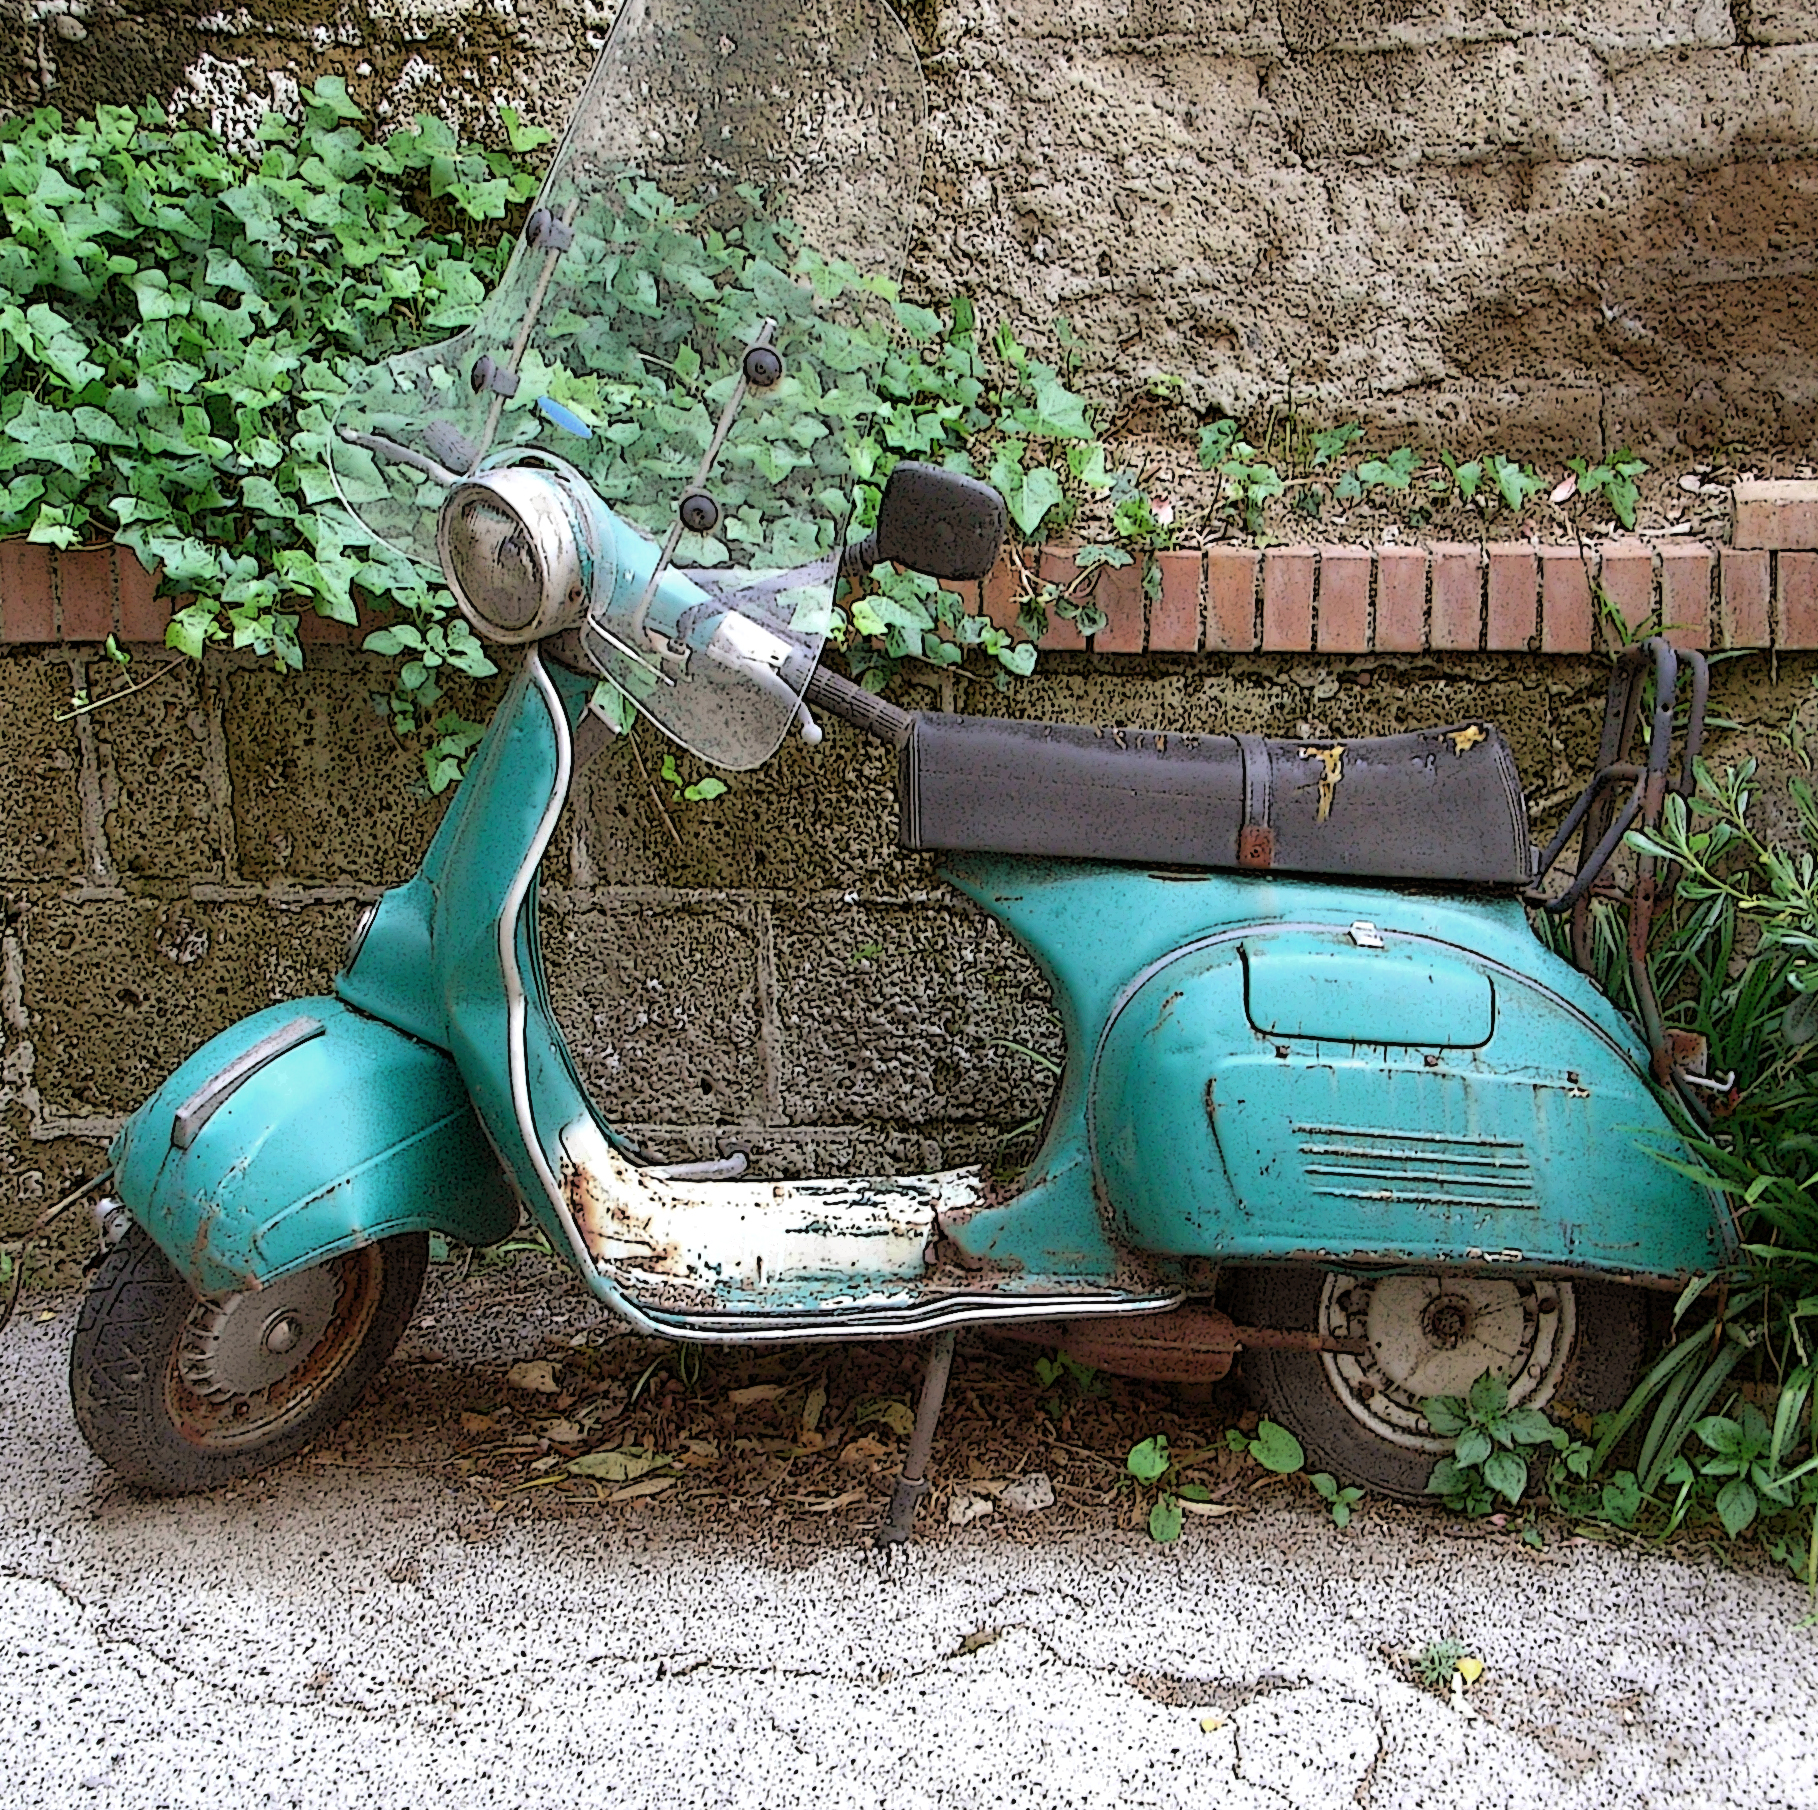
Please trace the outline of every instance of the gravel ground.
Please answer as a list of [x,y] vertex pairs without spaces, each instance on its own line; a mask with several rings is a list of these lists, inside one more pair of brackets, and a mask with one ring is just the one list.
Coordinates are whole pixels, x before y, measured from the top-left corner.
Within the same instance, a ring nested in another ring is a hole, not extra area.
[[[75,1309],[50,1298],[0,1342],[0,1718],[9,1735],[5,1796],[15,1806],[595,1805],[932,1806],[1545,1806],[1818,1806],[1818,1641],[1803,1593],[1787,1577],[1586,1544],[1538,1554],[1469,1536],[1432,1514],[1368,1506],[1341,1536],[1311,1506],[1271,1496],[1228,1518],[1197,1520],[1166,1550],[1122,1528],[1027,1521],[932,1527],[916,1548],[887,1562],[823,1516],[814,1537],[734,1515],[660,1518],[649,1502],[556,1514],[498,1508],[450,1473],[449,1452],[408,1388],[365,1406],[342,1440],[242,1489],[173,1502],[137,1498],[110,1480],[74,1432],[62,1373]],[[493,1315],[487,1352],[418,1356],[412,1389],[459,1397],[481,1367],[536,1352],[548,1325]],[[1461,1711],[1412,1682],[1404,1655],[1432,1637],[1458,1637],[1486,1666]]]

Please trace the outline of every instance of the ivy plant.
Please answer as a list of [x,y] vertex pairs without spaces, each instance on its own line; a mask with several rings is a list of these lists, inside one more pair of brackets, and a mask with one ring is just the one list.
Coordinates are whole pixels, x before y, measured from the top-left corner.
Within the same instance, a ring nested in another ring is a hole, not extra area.
[[[502,148],[470,145],[430,114],[386,135],[371,134],[339,77],[324,77],[302,94],[297,118],[270,113],[244,152],[197,126],[170,124],[161,106],[102,107],[88,120],[45,109],[0,120],[0,530],[63,548],[109,538],[130,549],[180,600],[167,639],[189,656],[225,644],[296,669],[305,614],[356,623],[362,604],[387,618],[364,646],[397,662],[385,710],[401,733],[422,732],[430,786],[451,784],[478,735],[446,699],[448,676],[486,677],[495,667],[438,582],[367,534],[339,505],[327,464],[330,424],[344,398],[374,364],[472,325],[505,266],[511,213],[536,193],[542,134],[501,108]],[[1115,472],[1069,362],[1041,359],[1006,325],[987,332],[963,296],[938,313],[890,297],[895,343],[839,434],[842,479],[857,478],[856,534],[870,526],[890,467],[907,456],[982,475],[1001,488],[1020,537],[1035,542],[1070,525],[1093,498],[1115,514],[1107,563],[1150,555],[1167,537],[1133,474]],[[1067,593],[1025,585],[1020,634],[966,609],[955,594],[914,576],[884,570],[836,616],[836,633],[861,681],[878,690],[905,660],[950,666],[976,647],[1002,681],[1030,672],[1048,609],[1095,628],[1091,566]],[[727,268],[695,272],[699,313],[732,276],[769,282],[786,311],[794,283],[848,280],[824,268],[798,269],[782,222],[771,236],[709,246]],[[691,344],[678,341],[668,368],[676,392],[639,424],[652,456],[672,456],[715,398],[692,393]],[[611,414],[611,375],[582,373],[544,386],[556,399]],[[774,483],[765,461],[819,459],[753,421],[752,445],[734,450]],[[615,290],[635,312],[639,247],[607,247]],[[651,256],[681,239],[653,191],[640,226]],[[632,459],[628,417],[605,424]],[[756,530],[733,509],[724,536]]]
[[[171,622],[170,644],[193,656],[221,641],[296,668],[301,614],[354,622],[360,596],[407,619],[380,648],[402,657],[391,710],[402,727],[434,712],[447,670],[485,675],[493,666],[441,591],[408,565],[353,543],[321,456],[328,418],[352,371],[472,321],[504,259],[496,225],[537,186],[521,158],[544,138],[502,110],[509,150],[483,151],[428,114],[381,139],[363,135],[341,79],[326,76],[304,95],[298,120],[268,113],[247,153],[228,150],[207,130],[168,124],[161,107],[100,107],[92,119],[67,120],[49,108],[0,120],[0,534],[66,547],[106,536],[127,547],[188,603]],[[458,722],[437,732],[430,779],[448,783],[447,755],[466,735]],[[460,219],[489,227],[471,245],[453,228]]]

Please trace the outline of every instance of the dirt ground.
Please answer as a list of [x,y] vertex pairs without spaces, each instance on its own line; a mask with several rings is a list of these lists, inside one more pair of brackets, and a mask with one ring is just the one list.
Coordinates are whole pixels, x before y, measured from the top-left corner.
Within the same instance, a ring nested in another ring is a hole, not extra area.
[[[1732,449],[1709,460],[1645,470],[1635,478],[1638,495],[1632,528],[1620,524],[1604,496],[1580,497],[1576,477],[1563,463],[1531,467],[1541,486],[1517,515],[1504,505],[1489,474],[1480,472],[1472,502],[1464,499],[1454,478],[1436,456],[1422,451],[1404,490],[1373,482],[1348,499],[1337,492],[1344,473],[1394,450],[1356,441],[1335,460],[1315,468],[1310,436],[1298,421],[1269,419],[1251,426],[1258,460],[1275,465],[1287,488],[1264,505],[1253,527],[1228,483],[1199,463],[1195,436],[1176,423],[1135,426],[1109,441],[1109,464],[1131,472],[1162,514],[1173,546],[1187,548],[1232,542],[1264,545],[1294,543],[1376,544],[1535,540],[1546,544],[1600,541],[1635,534],[1727,541],[1730,531],[1730,490],[1737,483],[1769,478],[1811,478],[1818,469],[1782,452]],[[1110,507],[1100,500],[1085,506],[1067,538],[1109,539]]]

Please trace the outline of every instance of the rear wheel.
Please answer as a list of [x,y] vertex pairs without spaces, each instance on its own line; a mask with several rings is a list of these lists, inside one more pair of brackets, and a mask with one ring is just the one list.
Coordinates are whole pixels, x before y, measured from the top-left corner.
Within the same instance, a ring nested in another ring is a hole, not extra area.
[[428,1237],[420,1232],[388,1238],[217,1303],[198,1301],[145,1231],[135,1226],[103,1262],[82,1309],[71,1357],[71,1394],[78,1426],[94,1453],[127,1482],[162,1493],[196,1492],[254,1473],[301,1449],[343,1420],[395,1348],[415,1307],[427,1261]]
[[1237,1323],[1366,1341],[1363,1354],[1245,1348],[1242,1374],[1259,1409],[1293,1431],[1306,1449],[1309,1469],[1330,1471],[1342,1481],[1405,1500],[1421,1499],[1434,1466],[1456,1443],[1432,1432],[1420,1404],[1437,1395],[1463,1396],[1479,1375],[1492,1370],[1509,1384],[1511,1406],[1599,1413],[1620,1405],[1633,1385],[1644,1350],[1645,1311],[1640,1291],[1617,1284],[1515,1276],[1400,1275],[1371,1278],[1311,1268],[1245,1270],[1232,1277],[1227,1306]]

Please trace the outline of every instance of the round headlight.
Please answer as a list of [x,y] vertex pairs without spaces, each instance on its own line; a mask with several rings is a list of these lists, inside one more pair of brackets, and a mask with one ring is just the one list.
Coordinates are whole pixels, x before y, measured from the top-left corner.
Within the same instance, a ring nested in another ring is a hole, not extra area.
[[444,504],[438,524],[437,543],[445,577],[464,616],[483,638],[510,644],[533,641],[573,625],[585,611],[588,583],[583,567],[582,530],[573,501],[559,477],[527,466],[511,466],[480,474],[457,484]]

